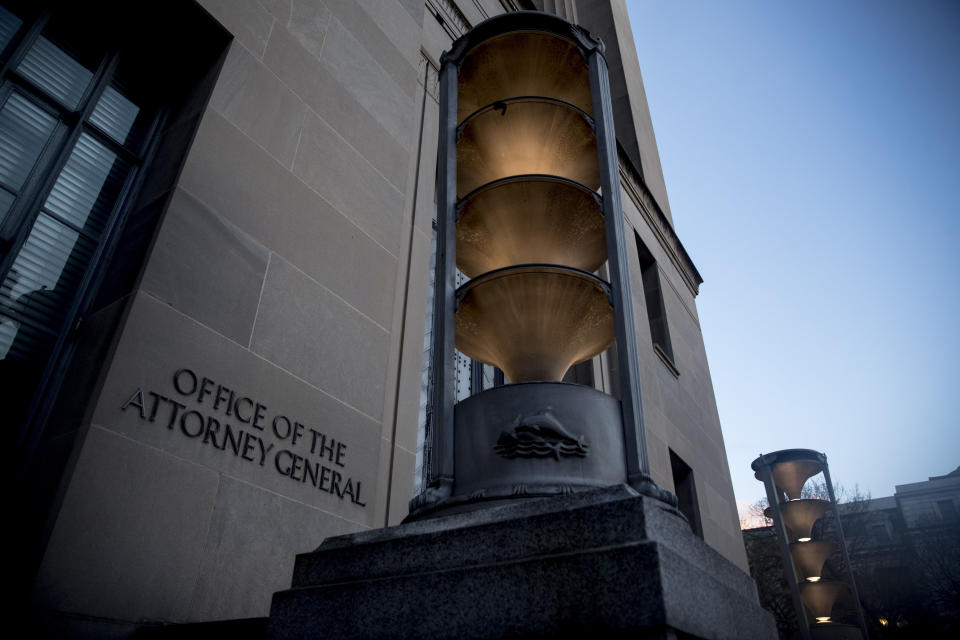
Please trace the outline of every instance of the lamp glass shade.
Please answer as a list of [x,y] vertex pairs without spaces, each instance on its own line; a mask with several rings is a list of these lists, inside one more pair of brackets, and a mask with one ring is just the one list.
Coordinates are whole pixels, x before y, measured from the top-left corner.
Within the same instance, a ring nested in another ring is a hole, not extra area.
[[825,581],[804,583],[801,588],[801,599],[813,618],[819,619],[831,617],[833,607],[836,601],[847,590],[847,586],[844,582]]
[[810,541],[806,542],[798,542],[791,545],[791,553],[795,566],[805,578],[817,578],[821,577],[824,563],[839,547],[836,543],[824,541]]
[[596,271],[607,259],[604,220],[599,199],[593,192],[579,184],[547,176],[523,176],[497,182],[480,189],[466,198],[461,208],[456,227],[456,258],[458,268],[471,278],[483,273],[510,266],[532,263],[559,264],[590,272]]
[[[829,501],[814,499],[800,499],[780,504],[781,512],[792,543],[801,538],[810,538],[813,525],[820,518],[830,505]],[[768,507],[764,512],[765,516],[772,517],[772,507]]]
[[502,108],[491,108],[475,113],[462,124],[457,145],[457,197],[461,198],[483,185],[502,178],[524,174],[546,174],[566,178],[582,184],[593,191],[600,188],[600,178],[595,134],[590,120],[582,111],[565,103],[535,98],[506,101],[501,104]]
[[539,32],[514,32],[487,40],[474,48],[467,54],[459,69],[458,106],[458,123],[477,110],[498,100],[523,96],[547,96],[568,102],[592,115],[592,103],[587,62],[575,44],[555,35]]
[[455,318],[456,348],[472,359],[499,367],[511,382],[544,381],[560,381],[570,366],[593,357],[610,346],[615,338],[613,315],[607,284],[591,274],[553,265],[524,265],[487,273],[463,285],[456,293],[459,301]]
[[824,466],[819,462],[811,460],[791,460],[774,464],[771,469],[775,485],[787,495],[788,499],[795,500],[800,498],[803,486],[809,478],[821,472]]

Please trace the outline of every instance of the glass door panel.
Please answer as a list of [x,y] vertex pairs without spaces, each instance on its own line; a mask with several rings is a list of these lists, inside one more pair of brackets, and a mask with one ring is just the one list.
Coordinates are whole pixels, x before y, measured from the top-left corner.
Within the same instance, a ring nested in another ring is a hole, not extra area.
[[48,113],[32,103],[18,93],[12,93],[0,111],[0,182],[16,191],[21,188],[55,127],[57,120]]
[[8,313],[53,331],[58,331],[78,288],[95,249],[94,242],[72,229],[45,214],[40,214],[0,288],[0,302]]
[[70,109],[76,109],[93,76],[93,72],[45,37],[40,36],[16,69],[19,73]]
[[129,164],[85,132],[80,137],[44,205],[45,209],[67,222],[71,223],[88,234],[98,236],[105,225],[122,188],[130,168]]
[[138,147],[145,134],[147,114],[138,106],[111,84],[104,91],[96,105],[89,121],[100,129],[118,143],[133,148]]

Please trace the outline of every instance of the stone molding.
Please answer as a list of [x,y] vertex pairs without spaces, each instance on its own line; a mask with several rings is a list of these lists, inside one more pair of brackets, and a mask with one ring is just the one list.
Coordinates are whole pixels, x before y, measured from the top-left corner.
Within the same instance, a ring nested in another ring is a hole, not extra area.
[[473,26],[455,3],[451,0],[426,0],[426,5],[430,14],[437,20],[452,39],[455,40],[471,29]]
[[[490,17],[488,13],[479,0],[473,0],[473,4],[484,20]],[[505,7],[505,10],[509,11],[509,9]],[[504,2],[501,0],[501,4]]]
[[531,10],[537,10],[536,7],[531,0],[500,0],[501,5],[503,6],[504,10],[508,12],[512,11]]
[[699,285],[703,283],[703,279],[666,216],[624,150],[618,144],[618,156],[620,168],[621,183],[624,189],[639,211],[682,276],[684,281],[694,296],[699,294]]

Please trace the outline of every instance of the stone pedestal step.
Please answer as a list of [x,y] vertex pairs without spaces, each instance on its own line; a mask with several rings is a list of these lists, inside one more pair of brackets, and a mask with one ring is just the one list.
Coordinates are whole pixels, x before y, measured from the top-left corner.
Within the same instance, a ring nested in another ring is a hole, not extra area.
[[502,506],[329,539],[314,552],[298,556],[292,589],[275,593],[267,635],[272,639],[315,637],[354,638],[538,638],[602,633],[602,637],[699,638],[764,640],[777,637],[772,617],[758,605],[754,581],[695,536],[681,515],[666,503],[639,495],[626,486]]

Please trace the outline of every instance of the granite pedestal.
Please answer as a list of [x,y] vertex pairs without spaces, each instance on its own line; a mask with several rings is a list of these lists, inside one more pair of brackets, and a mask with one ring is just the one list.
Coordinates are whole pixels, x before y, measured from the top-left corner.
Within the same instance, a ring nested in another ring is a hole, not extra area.
[[329,538],[314,552],[297,556],[291,589],[274,594],[268,628],[268,638],[524,638],[567,637],[591,633],[598,637],[748,639],[764,640],[777,638],[773,617],[759,606],[753,580],[692,534],[682,515],[671,507],[622,485],[552,498],[519,500],[511,504],[407,523],[396,527]]

